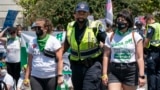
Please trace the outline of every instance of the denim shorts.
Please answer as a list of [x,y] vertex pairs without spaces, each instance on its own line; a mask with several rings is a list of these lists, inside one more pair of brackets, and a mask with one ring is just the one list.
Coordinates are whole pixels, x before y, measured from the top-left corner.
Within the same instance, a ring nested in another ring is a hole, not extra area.
[[108,77],[109,77],[109,83],[120,83],[130,86],[134,86],[138,85],[138,71],[137,64],[136,62],[130,63],[112,63],[114,62],[110,63],[110,69]]

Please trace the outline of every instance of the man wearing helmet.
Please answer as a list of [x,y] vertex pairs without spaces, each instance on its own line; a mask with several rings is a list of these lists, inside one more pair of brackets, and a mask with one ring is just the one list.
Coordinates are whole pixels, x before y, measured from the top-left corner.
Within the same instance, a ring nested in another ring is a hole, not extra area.
[[87,19],[87,18],[89,14],[89,7],[87,3],[85,2],[80,2],[76,7],[75,11],[76,21],[73,21],[68,24],[67,29],[67,37],[64,46],[65,52],[69,47],[71,48],[71,52],[69,56],[70,62],[71,62],[72,76],[72,80],[74,88],[74,90],[101,90],[101,75],[102,71],[101,70],[102,52],[101,48],[99,46],[99,42],[105,42],[106,34],[105,30],[103,27],[101,22],[99,21],[91,21]]

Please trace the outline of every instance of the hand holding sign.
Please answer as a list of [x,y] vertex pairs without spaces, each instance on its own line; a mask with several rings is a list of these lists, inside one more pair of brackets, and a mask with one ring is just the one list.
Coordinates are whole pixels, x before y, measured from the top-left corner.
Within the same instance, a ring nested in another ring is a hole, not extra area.
[[7,26],[6,28],[1,31],[5,31],[4,32],[8,30],[9,27]]

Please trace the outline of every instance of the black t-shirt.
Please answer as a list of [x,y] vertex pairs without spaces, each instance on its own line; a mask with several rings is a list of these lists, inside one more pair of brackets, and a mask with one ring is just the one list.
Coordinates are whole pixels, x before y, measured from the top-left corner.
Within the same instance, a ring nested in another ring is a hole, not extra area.
[[[75,37],[78,44],[80,44],[81,41],[84,34],[86,27],[90,24],[88,23],[90,22],[86,21],[83,27],[80,29],[77,22],[76,22],[74,26],[75,28]],[[97,35],[97,39],[100,43],[100,41],[104,43],[105,41],[106,36],[107,36],[105,31],[102,26],[99,26],[99,30]]]

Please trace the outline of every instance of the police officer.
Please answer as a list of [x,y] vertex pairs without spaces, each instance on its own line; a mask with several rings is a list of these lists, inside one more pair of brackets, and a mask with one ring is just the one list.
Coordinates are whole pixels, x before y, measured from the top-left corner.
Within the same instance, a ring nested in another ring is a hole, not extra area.
[[72,75],[72,79],[74,90],[101,90],[101,71],[102,67],[101,64],[102,56],[102,52],[99,46],[99,42],[105,42],[106,35],[105,31],[102,26],[102,23],[99,21],[89,21],[87,18],[89,14],[89,7],[87,3],[85,2],[81,2],[76,6],[75,13],[76,17],[76,21],[70,22],[67,27],[67,39],[65,42],[64,49],[68,49],[69,46],[71,48],[70,52],[71,51],[69,58],[71,63]]
[[144,18],[146,22],[147,26],[147,33],[144,43],[144,47],[146,47],[149,52],[147,58],[147,69],[148,85],[148,90],[160,90],[160,24],[155,22],[153,15],[149,14],[144,17]]
[[138,21],[135,23],[136,29],[135,31],[138,32],[144,39],[144,35],[143,24],[141,21]]

